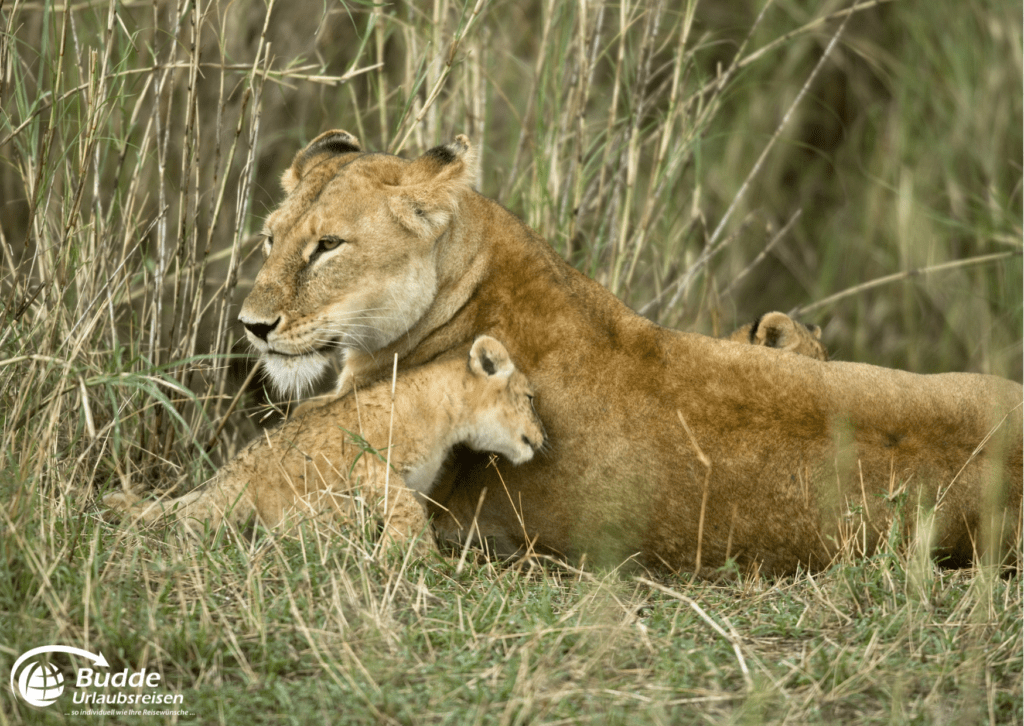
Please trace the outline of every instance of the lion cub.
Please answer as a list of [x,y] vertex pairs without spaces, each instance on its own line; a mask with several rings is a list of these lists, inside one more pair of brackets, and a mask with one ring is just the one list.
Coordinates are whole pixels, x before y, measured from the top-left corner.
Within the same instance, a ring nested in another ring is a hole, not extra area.
[[[352,513],[352,496],[358,492],[385,523],[385,536],[400,541],[417,535],[425,525],[424,510],[415,493],[427,496],[452,446],[464,444],[476,450],[499,452],[516,465],[530,460],[544,444],[545,432],[532,404],[533,388],[524,374],[515,367],[502,343],[486,335],[475,340],[468,357],[443,360],[406,371],[397,381],[393,398],[390,380],[309,410],[249,445],[204,486],[174,500],[143,502],[132,492],[114,492],[103,498],[106,505],[149,523],[167,515],[188,527],[190,520],[216,527],[224,517],[237,524],[255,513],[264,524],[274,527],[290,519],[327,512]],[[392,472],[386,485],[389,440]]]
[[752,323],[742,326],[729,335],[727,339],[736,342],[746,343],[790,351],[823,361],[828,361],[828,353],[821,341],[821,329],[818,325],[801,324],[782,312],[770,312],[761,316]]

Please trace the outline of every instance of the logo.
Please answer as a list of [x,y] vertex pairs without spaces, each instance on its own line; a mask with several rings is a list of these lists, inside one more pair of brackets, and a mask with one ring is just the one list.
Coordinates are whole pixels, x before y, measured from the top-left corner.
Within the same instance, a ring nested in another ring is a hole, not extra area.
[[[51,645],[40,647],[27,651],[18,658],[11,671],[11,689],[21,696],[24,701],[36,707],[45,707],[54,703],[64,692],[64,676],[53,664],[29,659],[45,653],[65,653],[82,656],[91,660],[96,666],[110,667],[102,654],[94,654],[85,650],[67,646]],[[20,677],[18,677],[19,668],[27,661],[29,661],[21,671]]]
[[[139,670],[124,669],[118,672],[111,672],[109,664],[103,655],[78,648],[59,645],[50,645],[35,648],[24,653],[15,661],[10,677],[11,689],[26,703],[38,708],[45,708],[62,699],[70,708],[64,715],[77,716],[99,715],[103,716],[194,715],[182,708],[167,710],[152,710],[153,706],[181,706],[185,700],[182,693],[160,692],[161,674],[145,667]],[[76,676],[66,682],[65,676],[50,660],[38,657],[53,653],[64,653],[88,659],[92,667],[77,667]]]
[[64,677],[52,664],[37,662],[31,664],[23,670],[22,675],[18,682],[18,687],[23,698],[32,705],[42,707],[50,705],[64,692]]

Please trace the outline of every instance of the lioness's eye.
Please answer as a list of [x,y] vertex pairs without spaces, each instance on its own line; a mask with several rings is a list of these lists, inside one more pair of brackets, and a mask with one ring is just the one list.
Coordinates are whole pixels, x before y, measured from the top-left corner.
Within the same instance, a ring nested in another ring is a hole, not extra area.
[[335,249],[348,241],[344,239],[333,235],[327,235],[320,238],[316,247],[310,256],[309,263],[311,263],[318,257],[324,253]]
[[346,241],[341,238],[333,236],[325,236],[319,240],[317,252],[329,251],[335,249]]

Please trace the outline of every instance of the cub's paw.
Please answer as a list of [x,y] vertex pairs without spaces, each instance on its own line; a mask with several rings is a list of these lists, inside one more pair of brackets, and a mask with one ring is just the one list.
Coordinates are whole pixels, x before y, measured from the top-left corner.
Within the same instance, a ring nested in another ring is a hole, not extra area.
[[141,497],[134,493],[122,490],[113,492],[106,495],[102,498],[102,503],[108,508],[117,512],[128,512],[133,508],[141,501]]

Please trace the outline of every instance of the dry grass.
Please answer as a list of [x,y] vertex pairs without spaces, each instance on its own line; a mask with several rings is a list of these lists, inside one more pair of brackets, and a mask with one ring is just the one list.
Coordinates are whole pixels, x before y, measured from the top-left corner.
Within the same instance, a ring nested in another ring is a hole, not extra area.
[[[771,582],[751,575],[729,583],[637,582],[620,573],[576,572],[533,560],[510,568],[369,552],[362,531],[308,531],[298,538],[228,536],[206,548],[179,543],[171,533],[121,532],[98,519],[94,494],[129,481],[163,486],[200,479],[250,437],[273,407],[257,384],[224,419],[250,367],[234,316],[257,267],[255,231],[279,197],[277,178],[299,146],[327,128],[347,127],[368,147],[412,154],[466,132],[482,152],[480,187],[535,226],[572,263],[663,324],[716,334],[769,309],[798,310],[822,327],[834,356],[920,371],[967,370],[1022,376],[1021,9],[997,2],[863,3],[681,3],[450,2],[426,5],[86,2],[69,6],[11,0],[0,3],[0,339],[0,630],[0,664],[45,641],[101,648],[114,665],[155,668],[184,691],[203,722],[293,721],[662,722],[694,721],[1021,722],[1021,583],[984,572],[937,572],[921,555],[895,547],[866,562],[850,559],[821,574]],[[3,694],[0,723],[64,717],[13,703]]]

